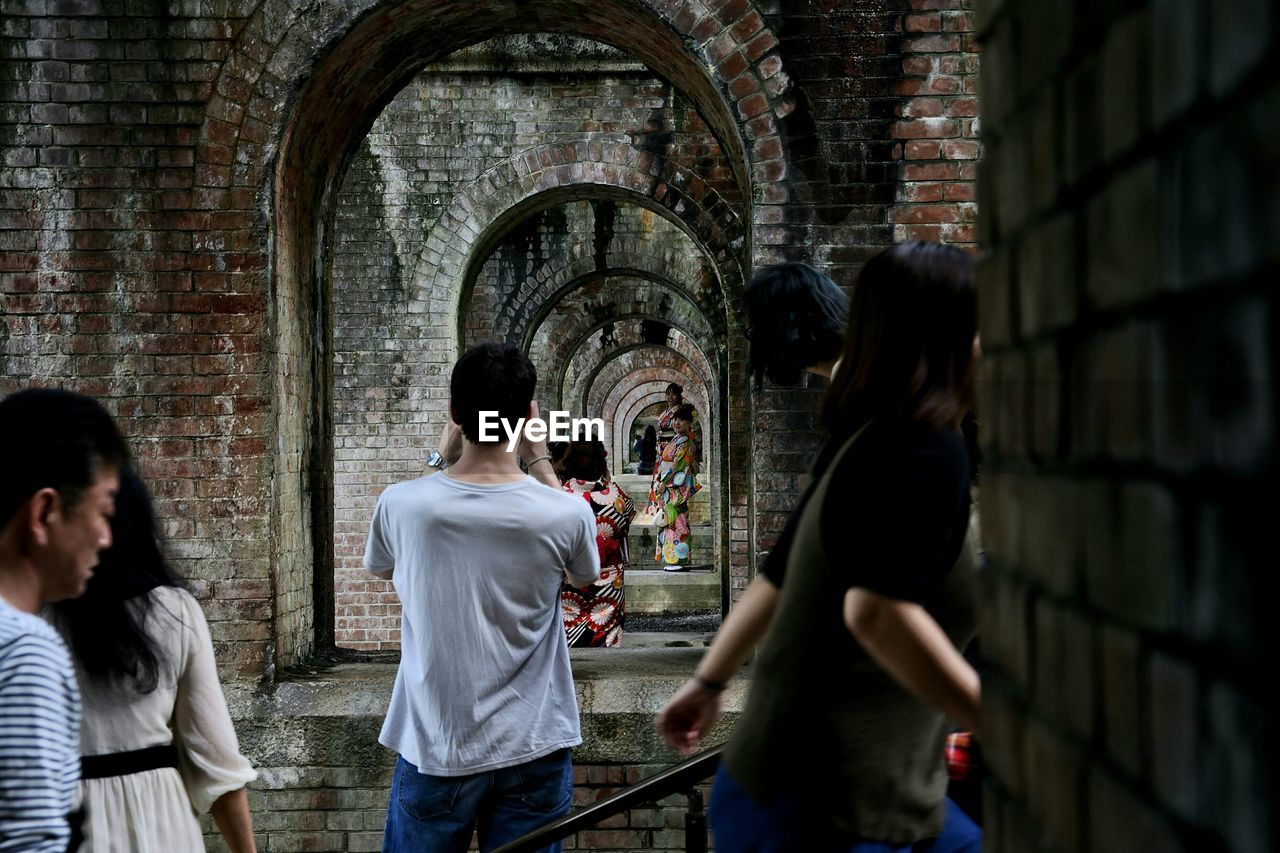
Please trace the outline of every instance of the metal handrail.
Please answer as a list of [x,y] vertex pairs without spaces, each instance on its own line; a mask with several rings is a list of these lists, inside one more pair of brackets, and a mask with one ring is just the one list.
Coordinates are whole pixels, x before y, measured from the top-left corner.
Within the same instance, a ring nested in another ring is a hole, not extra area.
[[[717,770],[724,746],[717,747],[688,759],[580,811],[564,816],[496,849],[493,853],[532,853],[580,831],[588,829],[605,820],[630,808],[655,801],[674,794],[687,792],[695,784],[712,776]],[[703,845],[697,849],[705,850],[705,834]]]

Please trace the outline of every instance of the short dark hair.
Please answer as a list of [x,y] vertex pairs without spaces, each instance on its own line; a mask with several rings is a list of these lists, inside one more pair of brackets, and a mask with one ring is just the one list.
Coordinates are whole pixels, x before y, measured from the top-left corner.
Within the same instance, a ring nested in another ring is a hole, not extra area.
[[846,331],[849,301],[843,290],[828,277],[807,264],[795,261],[762,267],[752,278],[743,296],[749,342],[748,369],[757,390],[762,389],[764,376],[779,385],[796,385],[804,368],[837,358]]
[[683,388],[679,383],[671,382],[666,388],[666,393],[674,393],[682,398],[683,394]]
[[971,255],[951,245],[910,240],[886,249],[870,259],[860,273],[852,298],[848,333],[838,369],[823,402],[822,423],[833,434],[851,430],[872,417],[888,414],[941,426],[958,426],[973,404],[973,341],[977,332],[975,262]]
[[[465,352],[455,365],[450,379],[450,404],[453,418],[460,426],[465,438],[474,443],[479,443],[480,411],[497,411],[497,416],[513,423],[527,416],[537,382],[536,367],[517,345],[504,342],[490,342],[473,346]],[[505,432],[499,428],[496,437],[488,442],[506,441]]]
[[7,455],[5,470],[0,478],[0,528],[6,526],[22,505],[41,489],[54,487],[68,507],[75,506],[84,490],[92,484],[101,467],[122,468],[129,463],[128,447],[111,417],[98,402],[86,396],[60,389],[29,389],[12,394],[0,401],[0,443]]
[[688,403],[683,403],[675,408],[672,414],[673,419],[678,419],[692,422],[694,418],[695,410],[693,405]]
[[561,460],[561,470],[564,479],[578,479],[592,481],[603,479],[607,472],[607,452],[602,441],[597,440],[578,440],[570,442],[565,450]]

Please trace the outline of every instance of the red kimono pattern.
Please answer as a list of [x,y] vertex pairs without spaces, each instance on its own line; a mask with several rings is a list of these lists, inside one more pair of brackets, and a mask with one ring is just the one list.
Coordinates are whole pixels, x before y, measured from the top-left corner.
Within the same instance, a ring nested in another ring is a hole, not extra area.
[[564,582],[561,588],[562,615],[569,647],[610,647],[619,645],[622,636],[624,611],[624,569],[628,560],[626,537],[636,511],[632,500],[620,486],[608,480],[594,482],[571,479],[563,487],[566,492],[580,494],[591,506],[595,515],[597,528],[596,543],[600,558],[601,572],[599,579],[586,587],[576,587]]

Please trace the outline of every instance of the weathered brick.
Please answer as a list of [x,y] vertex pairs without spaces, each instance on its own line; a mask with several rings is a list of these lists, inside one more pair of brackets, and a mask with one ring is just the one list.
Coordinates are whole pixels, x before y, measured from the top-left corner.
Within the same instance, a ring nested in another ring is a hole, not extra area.
[[1151,766],[1150,775],[1156,792],[1166,806],[1185,820],[1196,821],[1199,799],[1198,753],[1200,748],[1200,736],[1197,718],[1199,698],[1195,674],[1190,666],[1167,655],[1155,655],[1150,660]]
[[1137,635],[1131,631],[1109,626],[1099,631],[1099,648],[1102,691],[1098,698],[1101,705],[1102,733],[1107,754],[1132,777],[1141,775],[1144,751],[1143,730],[1144,686]]
[[1120,853],[1124,851],[1145,850],[1173,853],[1186,849],[1180,842],[1174,828],[1152,808],[1135,797],[1131,791],[1100,770],[1094,770],[1089,777],[1089,802],[1092,829],[1088,849],[1100,853]]

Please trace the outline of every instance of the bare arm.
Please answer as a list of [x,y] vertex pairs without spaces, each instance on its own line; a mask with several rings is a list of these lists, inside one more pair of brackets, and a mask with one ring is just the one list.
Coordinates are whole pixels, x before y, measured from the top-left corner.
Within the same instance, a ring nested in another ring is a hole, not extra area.
[[778,588],[761,574],[750,584],[728,616],[695,671],[695,676],[679,688],[663,708],[656,723],[667,745],[686,754],[693,751],[715,722],[719,713],[719,699],[722,688],[739,670],[770,624],[777,604]]
[[874,660],[878,663],[904,688],[922,701],[944,713],[959,724],[976,732],[979,728],[981,684],[978,674],[951,642],[941,627],[921,605],[855,587],[846,592],[843,611],[846,627]]
[[[530,441],[527,430],[522,435],[517,450],[519,457],[525,462],[529,474],[541,483],[555,489],[559,489],[563,486],[551,463],[546,440]],[[530,419],[539,417],[539,410],[537,401],[531,401]]]
[[256,844],[254,838],[246,788],[243,787],[223,795],[214,801],[210,810],[219,831],[232,853],[256,853]]

